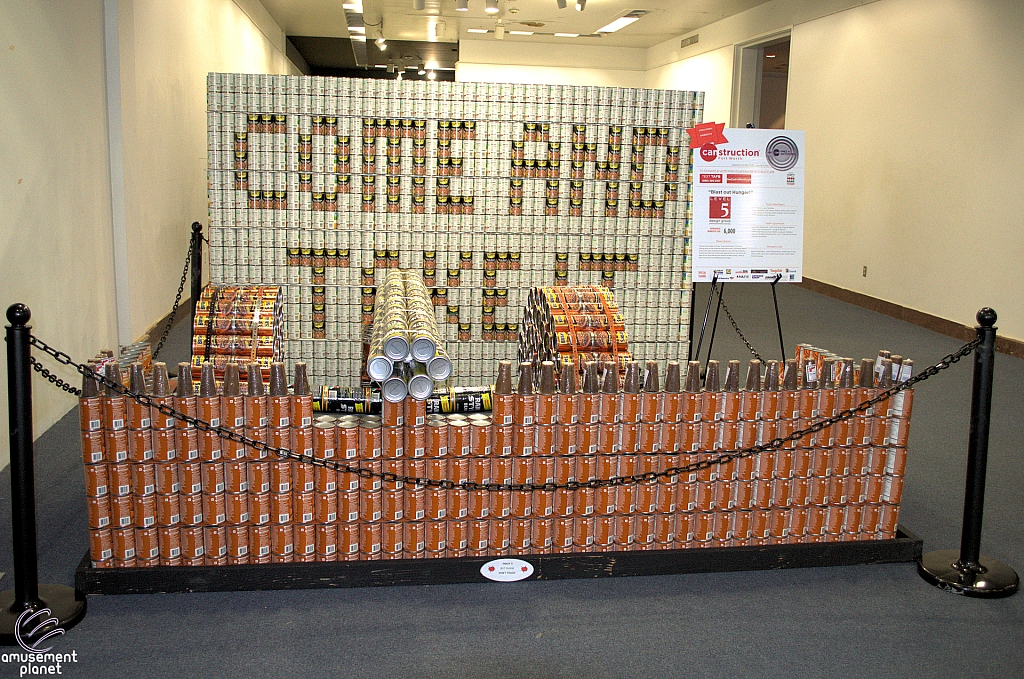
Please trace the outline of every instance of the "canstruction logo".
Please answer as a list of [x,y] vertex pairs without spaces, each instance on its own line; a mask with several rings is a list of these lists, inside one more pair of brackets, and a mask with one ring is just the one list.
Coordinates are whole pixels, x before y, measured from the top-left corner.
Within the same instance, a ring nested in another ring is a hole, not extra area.
[[767,145],[765,150],[766,160],[773,169],[784,172],[793,168],[798,161],[799,155],[798,149],[795,143],[789,137],[783,136],[777,136],[770,140]]
[[59,626],[56,618],[48,617],[52,611],[46,607],[36,610],[26,610],[19,615],[15,625],[14,636],[23,651],[0,654],[0,661],[7,664],[19,664],[19,677],[43,675],[63,674],[64,665],[78,662],[76,650],[69,653],[51,653],[52,646],[41,647],[48,639],[65,633],[64,629]]

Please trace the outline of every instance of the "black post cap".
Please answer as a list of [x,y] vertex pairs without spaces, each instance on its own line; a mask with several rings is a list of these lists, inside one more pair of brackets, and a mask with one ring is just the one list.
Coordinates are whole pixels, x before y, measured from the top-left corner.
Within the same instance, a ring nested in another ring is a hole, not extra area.
[[30,309],[25,305],[21,303],[15,303],[8,308],[6,314],[7,318],[12,325],[26,325],[29,321],[31,317]]
[[192,223],[192,228],[193,232],[201,232],[203,227],[201,223],[197,221]]
[[979,324],[984,327],[993,327],[997,319],[997,314],[991,307],[984,307],[977,312],[976,318]]

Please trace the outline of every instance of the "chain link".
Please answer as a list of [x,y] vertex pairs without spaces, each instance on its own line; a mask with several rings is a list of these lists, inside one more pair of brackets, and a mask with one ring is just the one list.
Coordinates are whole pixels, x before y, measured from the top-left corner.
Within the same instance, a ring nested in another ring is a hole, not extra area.
[[39,373],[52,384],[68,393],[81,397],[81,390],[66,382],[51,372],[30,355],[29,360],[34,370]]
[[726,314],[728,319],[736,333],[746,346],[752,355],[764,365],[766,362],[746,338],[740,329],[737,323],[734,319],[722,297],[720,290],[719,298],[719,302]]
[[163,414],[183,421],[203,431],[213,432],[221,437],[265,453],[311,465],[354,474],[364,479],[379,478],[388,482],[399,482],[434,488],[495,491],[522,491],[594,488],[629,485],[654,482],[658,479],[697,471],[743,458],[778,449],[787,444],[868,411],[875,405],[941,372],[973,352],[981,343],[980,336],[915,376],[888,389],[852,408],[842,411],[831,417],[816,421],[806,428],[766,443],[731,451],[722,452],[697,462],[660,471],[585,481],[572,481],[565,483],[479,483],[468,481],[458,482],[400,475],[388,472],[376,472],[370,469],[330,460],[322,460],[249,438],[227,428],[220,427],[178,411],[148,395],[136,393],[96,372],[87,366],[76,363],[65,353],[54,349],[34,336],[30,336],[30,342],[60,363],[74,367],[83,376],[94,378],[113,391],[128,397]]
[[190,239],[190,243],[178,288],[175,297],[171,312],[166,323],[159,341],[158,342],[152,353],[153,359],[158,358],[159,354],[162,349],[172,327],[179,306],[190,267],[193,252],[196,247],[202,247],[196,240],[206,240],[200,233],[193,231]]

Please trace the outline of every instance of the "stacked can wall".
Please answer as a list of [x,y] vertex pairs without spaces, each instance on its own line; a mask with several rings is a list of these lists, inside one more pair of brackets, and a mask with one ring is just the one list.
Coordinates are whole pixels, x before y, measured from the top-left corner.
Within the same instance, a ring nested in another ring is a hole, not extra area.
[[208,121],[211,280],[215,283],[276,284],[286,289],[284,359],[309,361],[313,382],[352,385],[360,371],[362,326],[371,318],[375,287],[387,267],[422,268],[434,294],[438,322],[448,343],[458,383],[488,381],[495,360],[515,358],[520,315],[530,288],[543,285],[603,284],[614,288],[625,317],[633,355],[639,360],[661,360],[685,354],[689,314],[688,281],[690,157],[685,129],[702,119],[703,93],[641,89],[210,74]]

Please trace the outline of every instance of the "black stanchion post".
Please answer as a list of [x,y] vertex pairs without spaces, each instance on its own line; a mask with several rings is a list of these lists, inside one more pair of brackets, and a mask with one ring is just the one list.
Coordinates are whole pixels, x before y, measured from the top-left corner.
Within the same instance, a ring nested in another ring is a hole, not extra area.
[[202,230],[203,228],[201,222],[194,222],[192,225],[193,236],[192,234],[191,261],[190,267],[191,273],[191,305],[190,328],[194,330],[195,322],[196,307],[202,292]]
[[1010,596],[1018,590],[1019,577],[1008,565],[980,555],[983,512],[991,406],[997,315],[993,309],[986,307],[977,313],[977,334],[981,341],[975,352],[968,458],[964,510],[960,551],[950,550],[933,551],[923,555],[917,566],[921,577],[931,584],[956,594],[982,598],[994,598]]
[[[31,644],[30,633],[32,638],[38,638],[58,627],[67,629],[82,619],[87,608],[84,595],[72,588],[60,585],[37,584],[37,546],[35,512],[33,431],[30,350],[30,310],[24,304],[14,304],[6,310],[10,324],[6,331],[7,349],[11,483],[14,589],[0,592],[0,644],[15,645],[20,637],[23,643]],[[51,613],[35,617],[23,625],[27,629],[17,630],[20,617],[25,611],[39,611],[47,608]]]
[[783,338],[783,334],[777,298],[776,285],[782,278],[782,274],[778,274],[775,280],[771,284],[778,331],[782,361],[784,364],[787,357],[786,349]]

